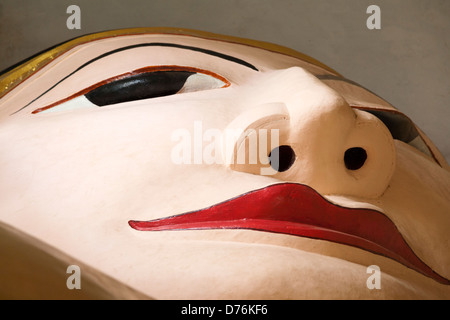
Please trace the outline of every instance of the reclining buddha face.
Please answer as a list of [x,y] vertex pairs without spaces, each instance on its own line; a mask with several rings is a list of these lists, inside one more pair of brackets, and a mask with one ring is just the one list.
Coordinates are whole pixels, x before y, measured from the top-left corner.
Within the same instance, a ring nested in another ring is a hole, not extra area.
[[[450,298],[450,175],[447,164],[433,144],[408,118],[379,97],[309,57],[275,45],[191,31],[150,29],[132,29],[87,36],[64,44],[3,75],[0,103],[0,221],[155,299],[178,299],[429,298]],[[379,267],[381,288],[370,289],[368,266]]]

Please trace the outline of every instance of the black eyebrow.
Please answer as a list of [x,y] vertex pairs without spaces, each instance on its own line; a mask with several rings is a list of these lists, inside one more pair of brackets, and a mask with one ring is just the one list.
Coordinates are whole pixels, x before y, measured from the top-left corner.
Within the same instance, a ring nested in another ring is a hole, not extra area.
[[194,51],[203,53],[217,57],[242,65],[256,71],[259,71],[255,66],[241,59],[228,55],[207,49],[190,46],[168,43],[142,43],[124,47],[109,51],[94,58],[88,61],[79,67],[74,71],[60,80],[51,87],[28,103],[23,107],[13,113],[14,114],[24,109],[50,91],[62,82],[71,76],[85,67],[96,61],[113,54],[124,51],[141,47],[150,47],[154,46],[165,47],[170,47],[177,48]]

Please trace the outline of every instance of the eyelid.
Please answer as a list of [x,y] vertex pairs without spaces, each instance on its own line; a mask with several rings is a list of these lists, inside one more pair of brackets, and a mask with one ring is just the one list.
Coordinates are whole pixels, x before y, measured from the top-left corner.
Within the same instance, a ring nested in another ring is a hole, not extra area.
[[165,71],[184,71],[203,74],[213,77],[225,83],[221,88],[225,88],[230,86],[231,84],[227,79],[213,72],[206,70],[193,67],[172,65],[164,65],[162,66],[151,66],[142,68],[116,76],[107,79],[99,82],[84,89],[66,98],[60,100],[44,107],[39,108],[32,111],[32,114],[36,114],[45,111],[63,103],[76,98],[84,95],[95,89],[112,82],[130,77],[131,76],[146,73]]

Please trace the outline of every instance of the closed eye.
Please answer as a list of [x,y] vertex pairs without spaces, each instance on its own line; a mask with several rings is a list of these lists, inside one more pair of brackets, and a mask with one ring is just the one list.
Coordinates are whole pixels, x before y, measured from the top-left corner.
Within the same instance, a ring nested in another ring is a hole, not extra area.
[[436,162],[439,163],[434,156],[432,150],[428,146],[421,136],[419,132],[413,122],[405,115],[398,111],[369,108],[361,107],[354,106],[354,108],[366,111],[374,115],[385,124],[394,139],[398,140],[410,145],[428,156],[433,157]]
[[231,83],[224,78],[212,72],[191,67],[169,66],[159,66],[155,67],[148,67],[105,80],[79,92],[69,97],[42,108],[37,109],[32,112],[34,114],[45,112],[52,112],[85,108],[96,108],[134,101],[154,98],[168,96],[181,93],[186,93],[228,87]]

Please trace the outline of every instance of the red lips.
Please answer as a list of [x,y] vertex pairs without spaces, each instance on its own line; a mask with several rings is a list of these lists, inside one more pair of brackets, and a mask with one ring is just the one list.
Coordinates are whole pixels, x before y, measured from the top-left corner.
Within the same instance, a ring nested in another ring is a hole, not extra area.
[[340,207],[329,202],[308,186],[292,183],[284,183],[270,186],[241,195],[237,197],[201,210],[195,211],[160,219],[148,221],[129,221],[129,225],[136,230],[147,231],[202,229],[247,229],[279,233],[331,241],[356,247],[391,258],[441,283],[449,285],[450,281],[436,273],[416,256],[404,239],[393,222],[383,214],[377,211],[369,209],[360,209]]

